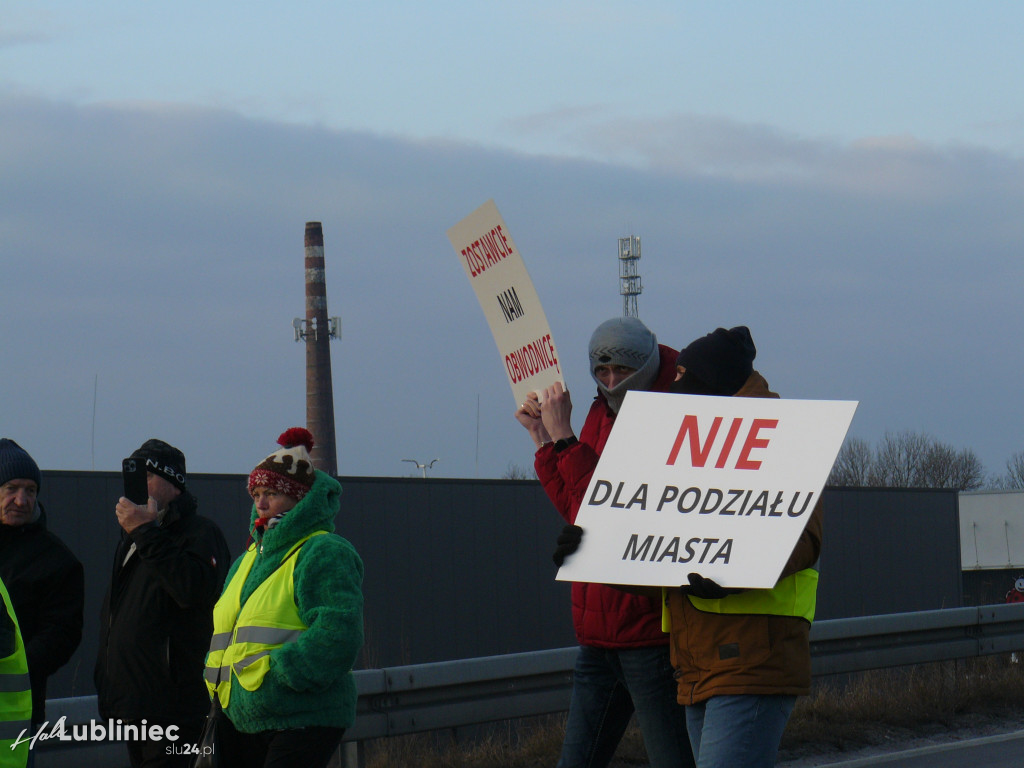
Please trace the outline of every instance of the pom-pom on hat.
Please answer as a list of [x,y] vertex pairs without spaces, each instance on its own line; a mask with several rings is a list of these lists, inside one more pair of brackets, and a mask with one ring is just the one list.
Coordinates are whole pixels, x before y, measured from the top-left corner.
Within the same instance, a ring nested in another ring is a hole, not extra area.
[[280,435],[277,442],[283,447],[265,458],[250,474],[247,487],[250,495],[255,487],[265,487],[272,488],[300,501],[311,488],[315,479],[315,469],[309,454],[315,443],[312,434],[304,428],[296,427],[287,430]]

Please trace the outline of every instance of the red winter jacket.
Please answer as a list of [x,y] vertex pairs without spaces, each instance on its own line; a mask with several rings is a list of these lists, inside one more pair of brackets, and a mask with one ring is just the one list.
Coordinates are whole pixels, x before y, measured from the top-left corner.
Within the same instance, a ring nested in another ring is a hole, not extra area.
[[[575,631],[579,644],[607,648],[632,648],[667,645],[668,637],[661,628],[661,601],[627,593],[601,584],[574,582],[572,586],[572,606]],[[556,454],[551,443],[536,451],[535,467],[539,480],[561,516],[569,523],[574,522],[582,500],[612,428],[616,414],[609,409],[603,395],[599,393],[589,411],[577,443]],[[659,372],[651,391],[664,392],[675,378],[676,350],[659,344],[660,360]]]

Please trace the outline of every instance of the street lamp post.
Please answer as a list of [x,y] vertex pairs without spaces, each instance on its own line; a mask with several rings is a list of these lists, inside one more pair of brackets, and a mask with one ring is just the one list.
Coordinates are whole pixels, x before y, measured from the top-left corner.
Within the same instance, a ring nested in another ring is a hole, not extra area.
[[425,480],[426,476],[426,470],[432,467],[440,459],[435,458],[427,464],[423,464],[413,459],[403,459],[400,461],[414,463],[418,469],[422,470],[422,476]]

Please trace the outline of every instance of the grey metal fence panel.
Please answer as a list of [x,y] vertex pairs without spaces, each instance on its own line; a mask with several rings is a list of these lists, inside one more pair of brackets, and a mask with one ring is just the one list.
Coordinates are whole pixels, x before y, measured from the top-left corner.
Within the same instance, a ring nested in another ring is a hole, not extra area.
[[[538,483],[523,481],[481,481],[407,478],[343,478],[342,509],[336,521],[337,531],[354,543],[365,563],[364,595],[366,640],[359,666],[372,668],[537,650],[574,643],[569,604],[569,584],[555,581],[550,555],[562,523]],[[97,652],[99,609],[110,579],[113,553],[120,534],[113,510],[122,488],[119,472],[45,471],[41,495],[51,527],[84,563],[86,586],[85,626],[81,646],[69,663],[49,680],[48,692],[53,698],[94,694],[92,674]],[[189,486],[199,500],[199,511],[221,525],[233,557],[239,556],[246,541],[251,503],[245,491],[245,475],[209,475],[190,473]]]
[[1024,568],[1008,568],[999,569],[985,569],[967,570],[963,572],[963,599],[964,605],[982,605],[1004,603],[1008,592],[1014,588],[1015,581],[1024,575]]
[[[573,644],[568,583],[555,582],[550,554],[562,523],[537,481],[341,477],[344,492],[336,529],[357,547],[367,568],[364,584],[366,641],[359,667],[374,668],[531,651]],[[955,492],[871,489],[827,489],[818,617],[822,619],[960,606],[959,550]],[[49,696],[66,697],[93,694],[92,672],[97,652],[99,608],[110,578],[113,552],[120,532],[112,512],[122,486],[119,472],[45,471],[41,495],[51,527],[84,562],[86,578],[86,622],[81,647],[69,663],[50,679]],[[220,524],[234,556],[239,555],[246,540],[251,505],[245,490],[246,475],[191,474],[188,483],[198,498],[200,511]]]
[[830,619],[953,608],[963,606],[958,513],[958,493],[953,489],[827,488],[823,497],[824,525],[817,618]]

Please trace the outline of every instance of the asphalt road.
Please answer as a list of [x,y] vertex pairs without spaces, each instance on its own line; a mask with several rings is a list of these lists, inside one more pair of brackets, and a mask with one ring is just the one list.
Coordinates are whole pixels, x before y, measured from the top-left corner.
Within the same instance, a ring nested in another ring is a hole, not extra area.
[[1024,730],[1015,732],[944,744],[919,748],[893,753],[837,762],[817,764],[817,768],[870,768],[876,766],[889,768],[1024,768]]

